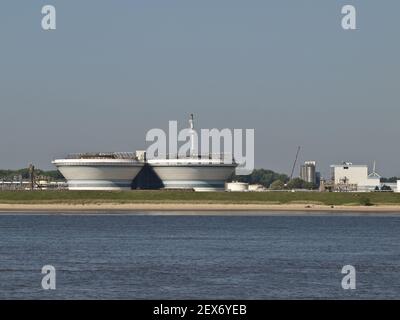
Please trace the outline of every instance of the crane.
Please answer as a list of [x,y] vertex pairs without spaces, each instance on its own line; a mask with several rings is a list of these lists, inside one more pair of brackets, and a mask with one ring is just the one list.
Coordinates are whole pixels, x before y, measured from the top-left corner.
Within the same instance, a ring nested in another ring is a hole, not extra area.
[[299,146],[298,146],[295,158],[291,172],[290,176],[290,180],[288,181],[292,180],[294,171],[295,169],[295,167],[298,157],[301,147]]

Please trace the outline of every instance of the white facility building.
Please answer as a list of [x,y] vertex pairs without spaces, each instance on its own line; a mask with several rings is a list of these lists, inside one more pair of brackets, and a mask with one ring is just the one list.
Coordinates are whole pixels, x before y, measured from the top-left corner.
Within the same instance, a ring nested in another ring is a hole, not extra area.
[[375,172],[375,165],[372,173],[368,174],[368,165],[355,165],[349,162],[345,162],[339,165],[331,165],[334,185],[336,190],[341,191],[374,191],[376,187],[380,188],[381,185],[380,180],[380,175]]

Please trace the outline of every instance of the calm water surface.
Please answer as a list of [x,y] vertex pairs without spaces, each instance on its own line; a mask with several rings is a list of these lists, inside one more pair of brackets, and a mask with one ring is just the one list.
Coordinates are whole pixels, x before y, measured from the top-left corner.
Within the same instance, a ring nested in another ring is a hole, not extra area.
[[[0,217],[0,298],[72,299],[83,298],[140,299],[231,299],[332,298],[400,298],[400,216],[260,216],[186,216],[112,215],[2,215]],[[41,289],[41,267],[48,264],[53,265],[57,271],[57,290],[46,290]],[[355,266],[357,271],[357,290],[343,290],[341,286],[341,268],[348,264]]]

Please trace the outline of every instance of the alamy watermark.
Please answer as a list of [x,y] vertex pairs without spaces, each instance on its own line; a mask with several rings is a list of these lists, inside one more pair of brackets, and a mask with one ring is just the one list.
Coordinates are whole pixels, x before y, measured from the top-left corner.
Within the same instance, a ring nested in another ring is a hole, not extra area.
[[[200,136],[193,128],[193,122],[190,122],[192,127],[183,129],[178,132],[178,121],[169,121],[168,133],[161,129],[157,128],[153,128],[146,133],[146,142],[153,142],[146,150],[148,159],[161,159],[190,156],[190,157],[204,160],[209,159],[214,161],[218,160],[224,164],[238,163],[235,174],[240,175],[249,175],[254,169],[254,149],[255,129],[200,129]],[[181,141],[183,144],[178,146]]]
[[346,30],[356,30],[356,8],[352,5],[346,5],[342,7],[341,12],[344,16],[342,18],[341,24],[343,29]]
[[[341,286],[343,290],[356,290],[356,270],[354,266],[350,265],[346,265],[341,268],[341,273],[345,275],[342,279]],[[45,275],[42,277],[41,285],[44,290],[56,290],[56,270],[54,266],[50,265],[46,265],[42,267],[41,273]]]
[[345,275],[343,278],[341,283],[342,289],[347,290],[352,289],[350,290],[355,290],[356,288],[356,270],[354,266],[350,265],[344,265],[341,271],[342,274],[346,274]]
[[[356,10],[355,6],[349,4],[344,6],[340,9],[343,16],[341,20],[341,25],[344,30],[356,30]],[[42,29],[47,31],[50,30],[56,30],[56,10],[55,6],[51,5],[46,5],[42,7],[41,12],[43,16],[41,22]]]
[[44,276],[42,279],[41,285],[44,290],[55,290],[56,288],[56,270],[54,266],[50,265],[46,265],[42,267],[41,273],[45,275]]
[[50,5],[45,5],[44,7],[43,5],[41,12],[44,16],[42,17],[41,24],[43,30],[56,30],[56,10],[54,6]]

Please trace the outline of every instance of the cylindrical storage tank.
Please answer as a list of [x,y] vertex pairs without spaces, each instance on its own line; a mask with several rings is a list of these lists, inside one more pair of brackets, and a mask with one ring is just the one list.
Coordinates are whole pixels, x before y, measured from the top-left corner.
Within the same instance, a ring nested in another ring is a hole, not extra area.
[[300,170],[300,178],[305,181],[307,181],[307,167],[305,165],[301,165]]
[[145,164],[134,159],[125,159],[81,158],[68,158],[66,159],[57,159],[52,162],[58,169],[67,181],[69,190],[130,190],[133,181],[144,165]]
[[307,182],[314,183],[315,185],[316,181],[316,162],[314,161],[307,161],[301,166],[300,171],[300,178]]
[[252,184],[248,186],[248,190],[251,191],[261,191],[263,190],[263,186],[259,184]]
[[160,179],[165,189],[192,189],[196,191],[223,191],[225,188],[225,182],[232,174],[237,166],[237,163],[224,163],[219,160],[190,158],[183,158],[179,159],[149,159],[147,163],[151,166],[155,173]]
[[227,191],[240,192],[248,191],[248,187],[249,187],[248,183],[240,182],[229,182],[231,183],[227,183],[226,188]]
[[315,166],[309,165],[307,166],[306,167],[306,172],[307,182],[316,183],[316,173]]

